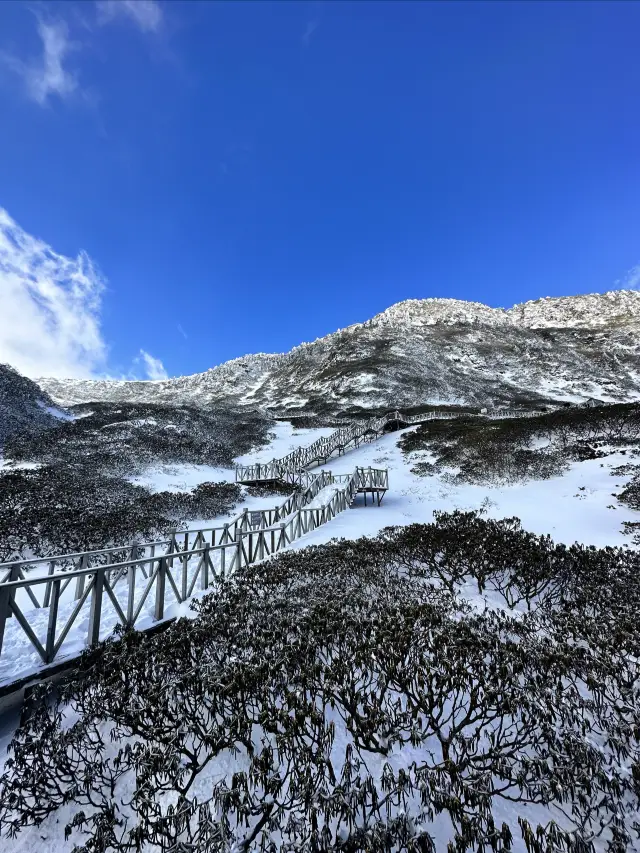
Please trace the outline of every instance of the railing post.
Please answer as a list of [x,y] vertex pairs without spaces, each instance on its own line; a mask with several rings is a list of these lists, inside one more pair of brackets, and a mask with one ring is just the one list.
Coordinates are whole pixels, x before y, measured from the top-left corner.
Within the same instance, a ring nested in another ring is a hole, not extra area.
[[[127,603],[127,625],[132,628],[133,624],[135,595],[135,585],[136,565],[132,564],[127,567],[128,594]],[[153,575],[153,568],[151,563],[149,575]]]
[[[46,585],[44,597],[43,602],[43,607],[45,608],[50,606],[52,589],[51,590],[52,585],[50,581]],[[55,568],[55,561],[53,560],[49,562],[48,574],[50,575],[54,574]]]
[[154,620],[159,621],[164,617],[164,606],[166,579],[167,563],[167,556],[163,556],[158,559],[160,560],[156,580],[156,593],[154,613]]
[[[15,597],[15,589],[4,589],[0,585],[0,652],[1,654],[6,623],[11,614],[11,604]],[[9,582],[18,580],[19,565],[15,564],[11,566],[7,581]]]
[[182,601],[185,601],[187,597],[188,579],[188,566],[189,558],[187,555],[189,549],[185,549],[185,553],[181,560],[181,593]]
[[[177,529],[170,531],[170,540],[168,549],[166,554],[173,554],[177,549],[177,540],[176,536],[177,532]],[[169,564],[172,569],[173,567],[173,559],[172,557]]]
[[51,591],[50,598],[48,620],[45,651],[46,655],[46,663],[51,663],[55,655],[55,639],[61,584],[61,580],[50,582]]
[[89,617],[88,636],[88,646],[94,646],[99,642],[100,622],[106,567],[100,567],[95,570],[94,583],[91,592],[91,604]]
[[208,544],[205,544],[205,549],[202,556],[203,560],[203,566],[201,576],[201,588],[206,590],[208,586],[209,564],[209,556],[210,550]]
[[[76,583],[75,599],[78,600],[81,598],[84,593],[85,583],[85,574],[78,576]],[[88,561],[88,557],[84,556],[81,560],[80,566],[81,570],[87,568]]]

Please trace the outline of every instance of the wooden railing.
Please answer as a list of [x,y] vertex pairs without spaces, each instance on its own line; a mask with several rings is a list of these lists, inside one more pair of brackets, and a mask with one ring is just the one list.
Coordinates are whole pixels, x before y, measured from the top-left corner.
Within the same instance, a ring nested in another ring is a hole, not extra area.
[[[350,507],[358,491],[377,490],[383,493],[389,487],[387,470],[358,467],[349,475],[335,475],[327,471],[307,472],[305,466],[328,459],[335,451],[342,452],[350,445],[378,437],[389,423],[403,425],[461,416],[458,412],[434,412],[410,417],[397,410],[379,418],[338,428],[334,433],[267,465],[238,466],[236,480],[279,480],[299,488],[274,508],[243,512],[222,526],[175,532],[164,539],[43,558],[34,558],[0,564],[0,684],[16,681],[18,675],[38,671],[64,657],[73,657],[106,636],[119,624],[143,630],[176,615],[175,605],[182,605],[199,590],[204,590],[239,568],[269,557]],[[319,506],[311,506],[319,491],[335,485],[334,493]],[[512,417],[538,414],[510,410],[484,415],[490,417]]]
[[[145,629],[175,615],[175,605],[182,605],[199,590],[205,590],[239,568],[271,556],[300,537],[329,521],[350,506],[360,488],[388,489],[387,470],[356,468],[352,474],[336,476],[327,471],[309,474],[306,487],[290,496],[278,506],[256,512],[245,510],[231,522],[222,526],[179,532],[163,540],[89,552],[0,564],[0,684],[15,681],[17,674],[8,667],[17,658],[24,660],[27,672],[36,672],[64,657],[73,657],[111,633],[116,625]],[[335,484],[332,496],[319,507],[309,506],[321,490]]]
[[236,467],[236,482],[280,481],[292,484],[299,484],[302,477],[309,476],[305,469],[316,462],[325,462],[337,451],[341,455],[351,443],[357,446],[360,442],[379,437],[390,423],[407,426],[437,420],[450,419],[460,417],[483,417],[493,419],[512,417],[530,417],[545,413],[540,411],[522,411],[513,409],[495,410],[490,413],[462,413],[458,411],[437,411],[414,415],[408,415],[398,410],[387,413],[381,417],[362,421],[353,422],[344,427],[340,427],[328,436],[320,438],[306,447],[300,448],[279,459],[274,459],[270,462]]

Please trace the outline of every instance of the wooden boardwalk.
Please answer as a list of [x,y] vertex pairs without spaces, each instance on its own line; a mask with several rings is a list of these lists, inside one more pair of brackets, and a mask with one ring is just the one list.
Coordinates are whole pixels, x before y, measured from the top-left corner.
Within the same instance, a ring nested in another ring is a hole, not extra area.
[[[376,494],[379,502],[388,488],[387,470],[356,467],[351,474],[337,476],[328,471],[298,472],[294,480],[283,479],[300,487],[278,505],[256,511],[245,510],[223,526],[176,532],[165,539],[91,551],[0,564],[0,696],[19,686],[27,675],[37,678],[62,660],[73,660],[87,647],[95,644],[110,634],[117,625],[144,630],[153,629],[166,620],[175,618],[175,608],[240,568],[272,556],[350,507],[358,493]],[[332,487],[329,497],[319,506],[309,506],[321,490]],[[27,672],[12,665],[17,658],[31,662]],[[251,482],[275,479],[259,476]]]
[[[236,482],[251,484],[278,481],[298,488],[278,505],[252,512],[246,510],[223,526],[176,532],[165,539],[97,550],[0,564],[0,695],[10,692],[12,684],[25,673],[16,671],[11,661],[18,657],[35,677],[62,660],[73,660],[85,647],[94,645],[110,634],[116,625],[150,631],[166,620],[174,618],[176,608],[236,570],[273,555],[350,507],[359,492],[380,503],[390,483],[386,469],[356,467],[351,474],[337,476],[326,470],[308,471],[309,466],[326,463],[331,457],[379,438],[384,432],[427,421],[461,416],[459,412],[435,412],[411,417],[396,410],[381,417],[340,427],[333,433],[270,463],[236,467]],[[310,506],[320,491],[331,487],[330,497],[319,506]],[[523,415],[502,412],[494,417]]]

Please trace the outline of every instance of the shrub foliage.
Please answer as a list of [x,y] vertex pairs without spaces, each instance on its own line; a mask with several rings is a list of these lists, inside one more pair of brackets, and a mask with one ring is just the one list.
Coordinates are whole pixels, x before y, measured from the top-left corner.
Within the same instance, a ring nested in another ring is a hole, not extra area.
[[418,462],[412,470],[416,474],[425,476],[449,468],[458,469],[457,479],[474,483],[509,482],[533,478],[547,478],[560,473],[571,461],[597,458],[606,455],[603,446],[640,446],[640,405],[634,403],[596,406],[583,408],[569,407],[530,418],[507,418],[503,420],[482,420],[467,418],[427,422],[414,431],[406,433],[399,444],[405,453],[428,450],[435,455],[432,462]]
[[640,555],[632,550],[561,545],[523,531],[517,519],[490,521],[474,513],[436,513],[434,524],[385,529],[378,538],[336,542],[285,554],[243,570],[196,604],[197,618],[179,620],[158,636],[128,633],[109,640],[83,657],[79,669],[56,689],[42,688],[31,697],[0,783],[0,826],[10,838],[29,826],[63,827],[81,853],[148,850],[185,851],[508,851],[518,836],[529,853],[588,853],[596,849],[617,853],[638,849],[640,790],[640,642]]
[[134,484],[127,478],[154,465],[181,464],[232,465],[235,457],[266,441],[268,421],[257,415],[236,413],[211,407],[207,410],[186,406],[94,403],[73,408],[79,419],[58,424],[54,429],[12,435],[2,452],[14,463],[36,463],[35,468],[11,467],[0,474],[0,562],[19,557],[98,549],[164,534],[190,519],[207,519],[231,511],[241,495],[238,485],[225,483],[204,483],[188,493],[152,492]]

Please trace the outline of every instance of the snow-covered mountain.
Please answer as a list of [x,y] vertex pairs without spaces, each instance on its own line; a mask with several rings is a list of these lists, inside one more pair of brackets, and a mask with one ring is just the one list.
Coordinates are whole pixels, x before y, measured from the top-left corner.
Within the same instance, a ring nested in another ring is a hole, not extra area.
[[355,324],[283,354],[245,355],[199,374],[160,381],[65,380],[39,379],[40,386],[62,405],[99,400],[202,403],[221,401],[265,409],[278,414],[305,413],[333,413],[359,407],[415,406],[446,403],[485,406],[524,403],[537,404],[552,400],[578,401],[593,397],[607,402],[640,399],[640,291],[621,290],[600,294],[538,299],[504,309],[453,299],[407,300],[394,305],[364,323]]

